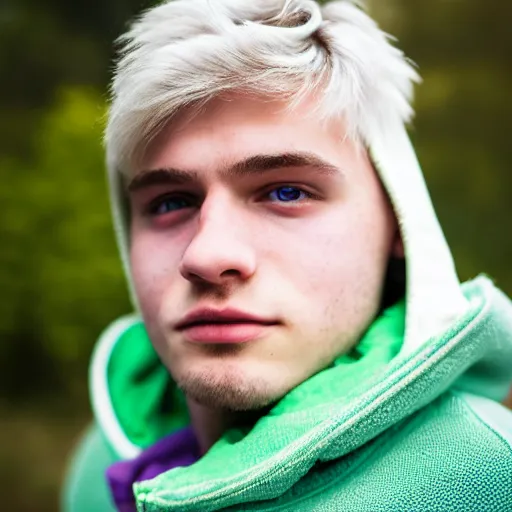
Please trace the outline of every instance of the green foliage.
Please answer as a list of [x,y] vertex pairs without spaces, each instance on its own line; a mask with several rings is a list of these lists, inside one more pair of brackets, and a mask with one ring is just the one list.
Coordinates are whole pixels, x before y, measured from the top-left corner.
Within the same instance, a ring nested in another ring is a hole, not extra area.
[[[8,299],[0,302],[0,326],[3,342],[0,348],[4,354],[18,344],[38,346],[37,352],[56,369],[61,381],[71,386],[76,379],[76,369],[83,371],[92,346],[101,329],[117,315],[128,309],[125,288],[111,229],[101,141],[105,106],[101,96],[93,90],[67,87],[59,92],[54,106],[43,118],[35,137],[35,166],[24,167],[14,160],[0,161],[0,172],[5,186],[0,189],[3,214],[0,218],[0,236],[6,249],[0,253],[1,287]],[[5,379],[12,373],[6,368],[1,373]],[[11,367],[12,361],[2,358]]]
[[381,20],[385,29],[398,36],[400,46],[419,66],[424,82],[417,90],[416,115],[412,136],[442,224],[453,251],[460,277],[464,280],[483,272],[489,273],[508,294],[512,294],[512,235],[512,204],[508,198],[512,186],[512,175],[509,171],[510,148],[508,123],[512,113],[512,75],[507,56],[512,46],[512,33],[508,28],[507,13],[512,12],[510,6],[472,2],[447,2],[443,0],[389,0],[385,3],[372,2],[377,19]]

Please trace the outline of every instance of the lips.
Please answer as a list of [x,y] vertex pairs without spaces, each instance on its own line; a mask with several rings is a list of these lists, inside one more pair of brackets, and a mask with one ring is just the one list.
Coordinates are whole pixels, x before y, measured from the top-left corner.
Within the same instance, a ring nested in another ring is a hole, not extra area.
[[203,308],[191,312],[184,317],[181,321],[176,324],[175,328],[178,332],[182,332],[187,340],[194,343],[244,343],[261,337],[271,327],[279,324],[278,320],[265,318],[254,315],[241,311],[229,308],[220,310],[208,308]]

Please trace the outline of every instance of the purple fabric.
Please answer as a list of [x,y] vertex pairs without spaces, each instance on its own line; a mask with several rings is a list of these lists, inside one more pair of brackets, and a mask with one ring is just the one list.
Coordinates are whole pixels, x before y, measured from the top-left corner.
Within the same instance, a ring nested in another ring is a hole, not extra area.
[[151,479],[171,469],[190,465],[199,459],[199,447],[193,431],[191,427],[187,427],[163,439],[144,451],[134,459],[115,463],[106,470],[106,476],[114,501],[119,512],[136,512],[135,500],[132,487],[135,482]]

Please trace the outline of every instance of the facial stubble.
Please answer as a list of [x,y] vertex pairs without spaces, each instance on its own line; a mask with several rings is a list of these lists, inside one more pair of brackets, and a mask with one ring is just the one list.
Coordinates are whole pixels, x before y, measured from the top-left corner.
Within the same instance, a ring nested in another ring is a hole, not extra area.
[[212,409],[237,412],[246,411],[253,411],[264,408],[279,398],[274,396],[268,383],[262,378],[258,378],[252,373],[241,370],[236,363],[229,361],[232,357],[236,358],[239,348],[235,346],[212,345],[207,348],[210,361],[200,369],[190,370],[186,372],[177,379],[177,384],[186,396],[199,404]]

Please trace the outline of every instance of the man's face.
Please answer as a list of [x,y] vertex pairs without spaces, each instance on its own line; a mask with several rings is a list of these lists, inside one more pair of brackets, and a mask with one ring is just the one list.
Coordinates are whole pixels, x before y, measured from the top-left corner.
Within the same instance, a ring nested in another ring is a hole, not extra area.
[[132,179],[130,187],[131,221],[131,261],[134,283],[149,336],[172,376],[191,399],[214,408],[248,410],[266,406],[332,362],[356,343],[379,310],[385,271],[396,240],[396,221],[366,153],[346,138],[342,122],[323,123],[308,114],[312,108],[306,101],[291,113],[284,110],[285,104],[233,96],[230,100],[215,100],[200,115],[182,117],[161,133],[148,150],[141,168]]

